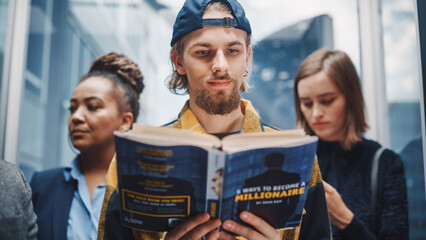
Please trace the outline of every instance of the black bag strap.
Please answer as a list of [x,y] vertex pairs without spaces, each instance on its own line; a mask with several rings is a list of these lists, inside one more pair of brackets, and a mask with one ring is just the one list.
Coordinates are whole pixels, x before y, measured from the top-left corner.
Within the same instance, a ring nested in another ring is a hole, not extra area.
[[385,149],[384,147],[381,147],[377,149],[373,159],[372,165],[371,176],[371,187],[372,195],[371,193],[372,203],[372,213],[373,227],[375,230],[376,222],[376,208],[377,188],[377,179],[379,163],[379,160],[382,153]]

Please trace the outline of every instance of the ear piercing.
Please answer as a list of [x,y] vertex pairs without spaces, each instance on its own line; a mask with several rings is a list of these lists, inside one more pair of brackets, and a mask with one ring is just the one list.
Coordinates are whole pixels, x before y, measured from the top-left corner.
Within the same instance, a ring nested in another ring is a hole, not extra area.
[[243,75],[243,77],[247,77],[248,75],[248,70],[246,69]]

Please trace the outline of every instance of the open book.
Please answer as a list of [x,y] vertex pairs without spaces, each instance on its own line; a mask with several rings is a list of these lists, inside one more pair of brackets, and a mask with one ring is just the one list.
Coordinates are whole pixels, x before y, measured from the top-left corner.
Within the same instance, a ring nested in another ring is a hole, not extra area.
[[188,217],[201,212],[207,212],[212,216],[222,220],[231,219],[241,223],[239,213],[244,210],[252,212],[266,221],[276,229],[291,228],[299,225],[307,195],[317,143],[317,136],[307,136],[300,130],[287,130],[272,132],[237,134],[227,136],[221,140],[212,135],[164,127],[154,127],[135,124],[130,132],[115,132],[117,160],[118,183],[121,201],[121,221],[123,225],[133,228],[150,231],[168,231]]

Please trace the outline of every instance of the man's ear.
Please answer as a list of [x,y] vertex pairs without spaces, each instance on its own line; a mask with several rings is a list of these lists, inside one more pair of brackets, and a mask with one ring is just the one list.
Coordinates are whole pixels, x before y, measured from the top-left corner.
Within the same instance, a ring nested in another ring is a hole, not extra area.
[[133,113],[129,112],[126,112],[122,114],[122,122],[119,128],[119,131],[126,131],[130,130],[133,123]]
[[186,74],[186,70],[185,69],[182,61],[182,57],[180,55],[177,51],[174,51],[171,55],[171,59],[175,67],[177,72],[181,75],[185,75]]

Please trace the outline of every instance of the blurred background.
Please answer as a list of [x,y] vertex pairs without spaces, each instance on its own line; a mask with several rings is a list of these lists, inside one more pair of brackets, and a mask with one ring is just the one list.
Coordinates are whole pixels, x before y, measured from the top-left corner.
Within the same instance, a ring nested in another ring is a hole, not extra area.
[[[92,61],[101,54],[113,51],[124,54],[136,61],[142,70],[146,87],[141,97],[141,112],[138,123],[162,125],[176,118],[187,97],[174,95],[166,88],[165,83],[172,70],[169,58],[170,44],[173,22],[184,0],[0,0],[0,157],[19,165],[29,179],[37,171],[69,164],[76,154],[68,139],[67,121],[69,100],[80,76],[88,70]],[[365,136],[379,141],[385,146],[400,154],[404,162],[407,180],[410,224],[410,239],[426,239],[425,172],[424,168],[425,126],[424,82],[420,60],[421,50],[426,48],[426,40],[420,26],[426,27],[426,8],[423,0],[262,0],[240,0],[252,25],[254,58],[250,82],[253,87],[244,97],[250,99],[258,110],[264,122],[285,129],[296,128],[293,96],[293,80],[299,65],[304,58],[318,48],[325,47],[346,51],[355,64],[362,81],[370,129]]]

